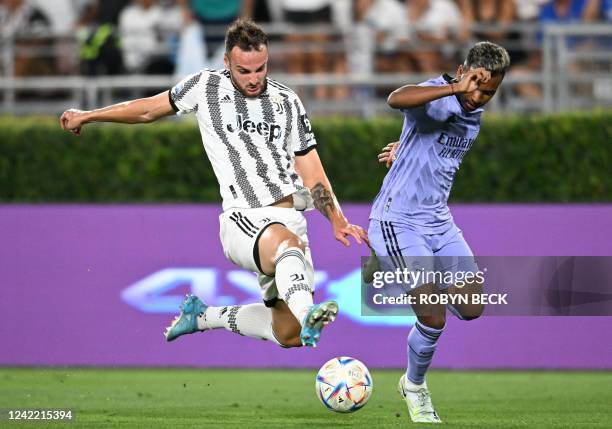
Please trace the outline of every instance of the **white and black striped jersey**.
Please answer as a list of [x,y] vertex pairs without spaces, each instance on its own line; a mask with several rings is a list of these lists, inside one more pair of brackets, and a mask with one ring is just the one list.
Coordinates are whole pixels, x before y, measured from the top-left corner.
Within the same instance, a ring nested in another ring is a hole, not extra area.
[[171,105],[178,114],[195,113],[199,124],[205,150],[218,180],[223,201],[223,210],[234,208],[254,208],[267,206],[303,188],[303,182],[294,169],[294,155],[303,155],[315,147],[316,143],[306,112],[297,95],[289,88],[269,78],[265,90],[258,97],[248,98],[235,88],[231,80],[229,71],[204,70],[184,79],[169,91]]

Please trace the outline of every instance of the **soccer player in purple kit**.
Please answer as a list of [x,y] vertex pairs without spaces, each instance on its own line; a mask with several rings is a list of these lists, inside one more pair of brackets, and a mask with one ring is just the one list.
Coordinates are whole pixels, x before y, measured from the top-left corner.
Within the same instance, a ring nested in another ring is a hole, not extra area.
[[[455,175],[464,156],[473,144],[479,132],[482,108],[494,96],[510,64],[509,55],[503,47],[489,42],[479,42],[471,48],[464,63],[458,67],[455,78],[446,74],[417,85],[406,85],[392,92],[387,103],[404,114],[404,123],[399,142],[388,144],[379,156],[379,161],[391,167],[375,200],[371,213],[368,233],[373,252],[391,269],[429,268],[445,272],[473,272],[477,270],[471,250],[452,218],[447,202]],[[406,401],[411,419],[415,422],[442,422],[433,408],[425,377],[446,322],[446,309],[442,304],[423,306],[417,303],[412,307],[418,319],[408,337],[408,369],[399,381],[398,390]],[[482,283],[474,282],[467,287],[459,288],[455,285],[420,284],[411,294],[437,293],[438,288],[450,293],[482,293]],[[470,320],[479,317],[483,310],[482,305],[449,305],[449,310],[461,319]],[[422,259],[415,263],[414,257]]]

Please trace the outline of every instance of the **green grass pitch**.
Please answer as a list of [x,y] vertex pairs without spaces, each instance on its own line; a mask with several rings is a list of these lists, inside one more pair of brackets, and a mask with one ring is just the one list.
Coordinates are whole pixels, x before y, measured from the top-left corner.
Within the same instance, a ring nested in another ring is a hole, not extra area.
[[[374,390],[371,400],[361,411],[347,415],[332,413],[319,403],[314,390],[315,370],[131,369],[90,369],[0,368],[0,408],[2,412],[1,428],[57,427],[76,428],[299,428],[419,428],[432,426],[411,424],[404,404],[395,390],[400,370],[373,370]],[[449,371],[433,370],[427,378],[436,408],[444,422],[441,428],[612,428],[612,372],[480,371]],[[8,421],[6,409],[72,409],[76,419],[71,423]]]

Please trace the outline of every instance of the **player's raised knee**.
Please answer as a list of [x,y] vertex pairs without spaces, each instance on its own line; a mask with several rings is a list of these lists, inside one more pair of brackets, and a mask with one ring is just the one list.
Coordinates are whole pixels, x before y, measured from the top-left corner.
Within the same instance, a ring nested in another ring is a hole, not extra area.
[[270,275],[274,274],[275,270],[276,261],[283,253],[289,249],[294,248],[300,249],[301,253],[305,251],[305,246],[301,239],[290,231],[284,226],[279,224],[275,224],[269,226],[261,235],[258,241],[258,250],[262,268],[264,272]]
[[276,251],[272,253],[271,258],[266,262],[273,266],[275,273],[277,265],[281,260],[285,260],[287,256],[296,256],[303,261],[304,259],[304,255],[305,247],[302,241],[298,237],[291,233],[289,233],[284,239],[279,242],[276,248]]
[[477,319],[483,314],[484,310],[484,305],[472,305],[468,310],[461,312],[461,319],[465,321],[469,321]]
[[444,328],[446,321],[445,315],[428,315],[426,316],[419,316],[418,318],[421,323],[426,326],[431,328],[440,330]]
[[289,232],[289,233],[279,244],[277,248],[276,255],[278,257],[288,249],[293,248],[299,248],[303,253],[305,250],[305,246],[303,242],[296,235]]

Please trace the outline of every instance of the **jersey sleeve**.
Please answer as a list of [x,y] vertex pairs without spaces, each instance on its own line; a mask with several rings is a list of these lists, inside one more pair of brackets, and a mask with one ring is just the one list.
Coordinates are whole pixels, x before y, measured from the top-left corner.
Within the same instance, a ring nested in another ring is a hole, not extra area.
[[197,111],[199,101],[197,95],[200,91],[196,89],[202,82],[204,80],[203,71],[188,76],[171,88],[169,92],[169,98],[171,106],[177,114],[186,114]]
[[[424,115],[436,121],[446,121],[452,114],[452,104],[450,101],[451,97],[443,97],[429,102],[423,105],[407,109],[402,109],[402,111],[405,115],[410,116],[419,121]],[[439,86],[447,84],[443,80],[441,83],[440,79],[432,79],[418,84],[418,86]]]
[[296,96],[293,101],[293,107],[296,117],[292,132],[292,140],[291,142],[293,151],[296,156],[304,155],[317,146],[317,144],[311,125],[310,121],[301,100]]

